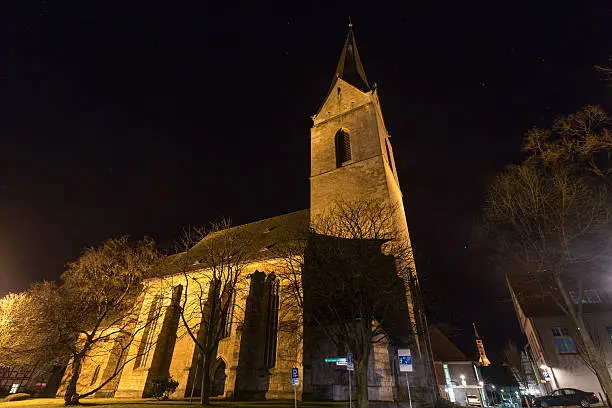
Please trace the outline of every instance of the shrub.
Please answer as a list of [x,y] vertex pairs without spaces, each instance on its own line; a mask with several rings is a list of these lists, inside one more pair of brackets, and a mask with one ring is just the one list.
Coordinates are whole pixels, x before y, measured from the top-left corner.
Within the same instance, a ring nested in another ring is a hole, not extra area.
[[19,401],[28,399],[32,396],[30,394],[24,393],[14,393],[16,394],[12,394],[6,397],[6,401]]
[[168,400],[170,395],[175,392],[179,384],[179,382],[173,379],[172,376],[159,376],[153,378],[151,382],[151,390],[152,396],[159,400]]

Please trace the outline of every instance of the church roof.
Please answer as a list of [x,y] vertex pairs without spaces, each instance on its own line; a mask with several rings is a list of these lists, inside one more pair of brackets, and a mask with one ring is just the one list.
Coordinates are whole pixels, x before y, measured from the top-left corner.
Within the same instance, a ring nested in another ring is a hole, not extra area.
[[365,92],[369,91],[370,87],[363,67],[359,55],[352,26],[352,24],[349,24],[349,29],[345,43],[341,53],[339,61],[336,69],[335,76],[341,78],[352,85]]
[[[240,237],[244,238],[244,251],[248,256],[247,262],[255,262],[278,257],[279,252],[276,248],[290,241],[305,238],[309,228],[309,209],[303,210],[241,225],[224,230],[209,234],[188,251],[189,255],[188,261],[194,263],[186,269],[195,270],[206,267],[206,251],[215,246],[216,241],[221,241],[225,238],[239,236],[234,232],[238,232]],[[183,272],[186,268],[185,262],[187,253],[183,252],[168,257],[167,261],[161,271],[161,275],[170,275]]]

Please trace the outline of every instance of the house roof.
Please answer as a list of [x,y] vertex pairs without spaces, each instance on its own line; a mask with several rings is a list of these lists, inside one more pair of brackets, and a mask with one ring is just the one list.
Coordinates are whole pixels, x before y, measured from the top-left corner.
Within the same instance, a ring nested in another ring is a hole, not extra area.
[[429,331],[429,335],[434,361],[441,361],[448,362],[471,361],[441,330],[436,327],[431,327]]
[[[542,278],[537,279],[528,274],[520,273],[506,275],[508,285],[513,301],[516,302],[526,317],[536,317],[557,316],[564,315],[563,310],[559,307],[555,301],[554,296],[559,296],[557,286],[552,282],[546,281]],[[612,311],[612,299],[609,288],[601,281],[593,280],[586,276],[583,283],[585,291],[595,291],[599,302],[584,301],[583,308],[583,313],[595,313],[607,311]],[[570,296],[577,296],[572,293],[578,293],[577,284],[568,279],[563,279],[565,286],[569,292]]]

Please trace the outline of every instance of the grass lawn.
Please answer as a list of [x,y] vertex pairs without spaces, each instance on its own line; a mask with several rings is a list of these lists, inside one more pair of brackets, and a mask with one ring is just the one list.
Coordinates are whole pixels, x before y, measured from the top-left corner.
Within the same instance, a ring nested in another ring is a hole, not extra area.
[[[194,397],[194,403],[190,404],[188,400],[159,401],[148,399],[84,399],[82,403],[83,407],[139,408],[143,408],[147,407],[158,408],[177,408],[198,407],[200,406]],[[251,401],[245,402],[227,401],[214,401],[211,408],[293,408],[294,404],[293,400],[287,400],[285,401]],[[0,408],[5,408],[12,407],[19,408],[24,407],[32,408],[55,407],[64,407],[64,400],[60,398],[42,398],[21,401],[5,402],[0,402]],[[348,405],[347,403],[333,403],[307,402],[303,403],[298,400],[298,407],[309,408],[339,408]]]

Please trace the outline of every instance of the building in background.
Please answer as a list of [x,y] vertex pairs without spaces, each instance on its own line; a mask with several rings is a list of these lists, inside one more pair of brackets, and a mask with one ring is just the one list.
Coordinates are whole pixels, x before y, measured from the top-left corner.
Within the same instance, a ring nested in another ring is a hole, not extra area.
[[0,367],[0,397],[16,393],[27,393],[39,396],[53,396],[56,392],[65,369],[65,366],[55,366],[50,369],[40,371],[37,367],[27,366],[19,367]]
[[462,406],[468,406],[468,396],[476,396],[480,402],[482,406],[488,406],[487,398],[483,390],[484,382],[479,366],[476,362],[469,358],[444,334],[437,328],[433,327],[429,331],[434,363],[436,378],[440,394],[444,399]]
[[[509,276],[507,280],[517,317],[522,331],[527,337],[528,345],[526,349],[536,368],[536,379],[533,392],[539,391],[546,394],[560,388],[573,388],[596,393],[603,395],[599,382],[581,354],[579,345],[575,336],[576,329],[571,321],[553,301],[531,295],[533,288],[528,285],[524,285],[519,277]],[[600,288],[587,288],[581,301],[585,320],[590,330],[597,347],[601,349],[602,356],[607,359],[608,367],[612,362],[612,299],[608,293]],[[570,295],[577,305],[579,300],[571,290]]]

